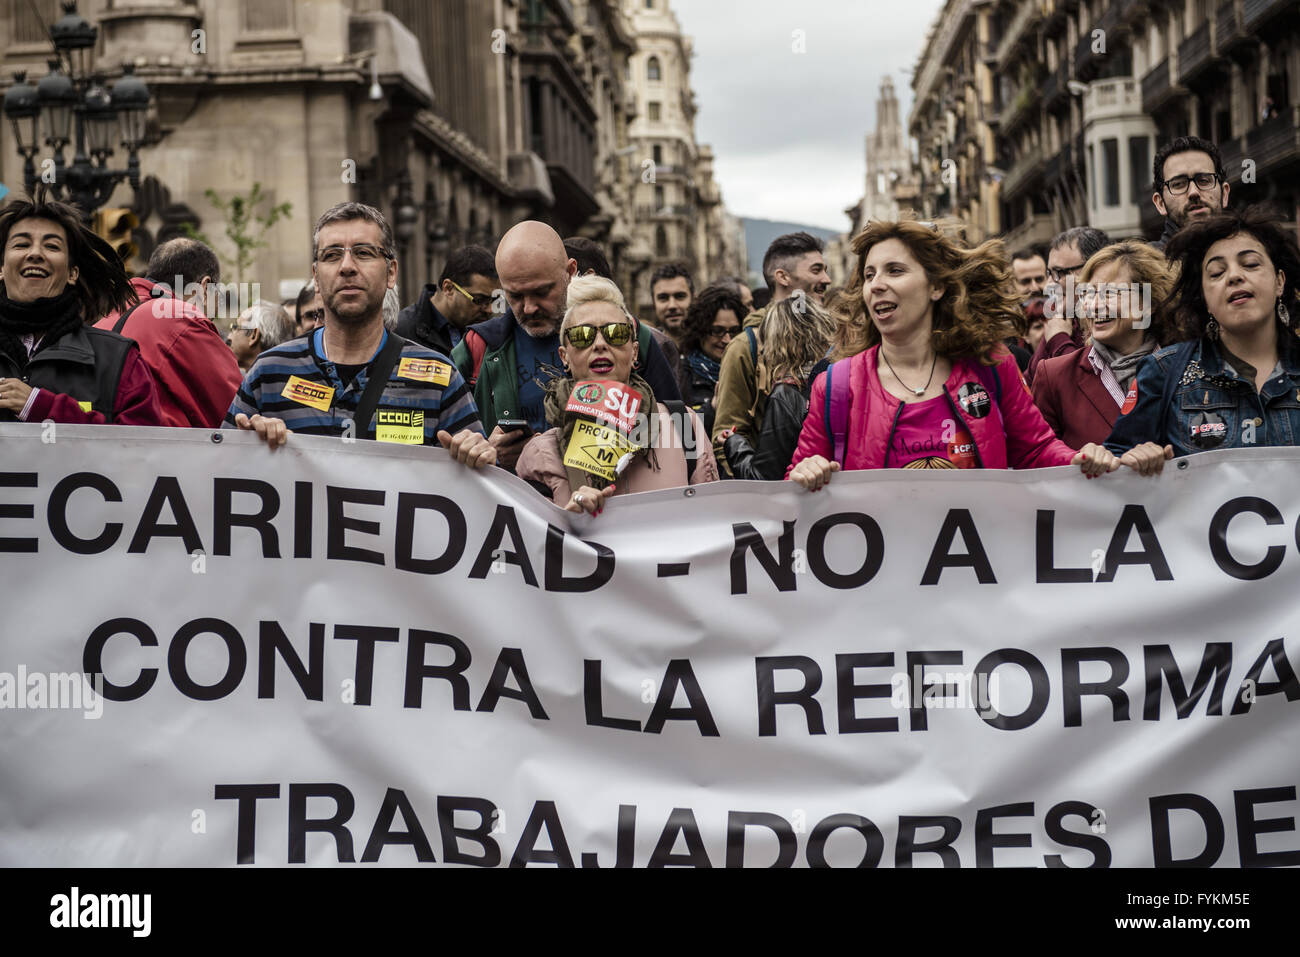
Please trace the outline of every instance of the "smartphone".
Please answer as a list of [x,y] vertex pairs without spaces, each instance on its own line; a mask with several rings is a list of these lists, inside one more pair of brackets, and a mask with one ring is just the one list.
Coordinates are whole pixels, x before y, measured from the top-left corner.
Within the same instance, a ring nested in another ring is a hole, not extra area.
[[533,435],[533,430],[526,420],[518,419],[499,419],[497,425],[503,432],[508,433],[521,431],[528,435]]

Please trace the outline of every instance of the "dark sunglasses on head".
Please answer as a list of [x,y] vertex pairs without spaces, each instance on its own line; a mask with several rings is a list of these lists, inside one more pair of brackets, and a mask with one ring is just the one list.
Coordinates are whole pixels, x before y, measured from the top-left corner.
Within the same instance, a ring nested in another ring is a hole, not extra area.
[[598,330],[608,345],[614,347],[623,346],[632,339],[632,326],[626,323],[614,322],[597,327],[592,325],[578,325],[567,328],[564,334],[566,340],[569,345],[578,349],[586,349],[594,343]]

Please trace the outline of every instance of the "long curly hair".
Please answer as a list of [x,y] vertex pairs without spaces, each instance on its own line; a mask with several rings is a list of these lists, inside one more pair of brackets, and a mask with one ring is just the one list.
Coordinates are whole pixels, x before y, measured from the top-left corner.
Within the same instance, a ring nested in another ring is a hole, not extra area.
[[872,247],[891,238],[901,241],[921,265],[930,283],[944,290],[941,298],[934,303],[931,342],[934,351],[948,359],[972,358],[992,366],[1004,340],[1014,335],[1020,321],[1020,298],[1016,291],[1004,246],[1000,240],[990,240],[970,250],[937,226],[909,221],[878,221],[870,223],[853,239],[852,248],[858,257],[844,296],[836,311],[837,327],[832,358],[845,358],[880,343],[880,334],[866,310],[863,295],[865,262]]
[[1172,238],[1166,248],[1166,254],[1171,263],[1176,261],[1180,270],[1168,306],[1172,321],[1186,338],[1204,337],[1209,316],[1203,288],[1203,264],[1210,247],[1222,240],[1246,233],[1260,242],[1272,263],[1273,270],[1281,270],[1286,275],[1280,301],[1290,311],[1293,325],[1300,317],[1300,309],[1297,305],[1297,291],[1300,286],[1300,249],[1295,238],[1280,226],[1281,217],[1274,209],[1254,204],[1243,211],[1228,209],[1199,222],[1189,223]]
[[84,225],[80,213],[73,207],[65,203],[48,200],[38,192],[36,200],[20,197],[11,200],[0,212],[0,248],[6,247],[10,233],[16,224],[25,219],[43,219],[59,224],[66,234],[69,267],[76,267],[78,274],[74,287],[85,322],[92,323],[114,311],[120,311],[139,300],[113,247]]
[[767,375],[761,376],[773,385],[785,380],[794,380],[803,385],[812,367],[827,354],[837,325],[830,314],[808,297],[800,296],[783,300],[770,308],[761,325],[762,355],[761,362]]
[[1106,246],[1087,260],[1080,273],[1080,282],[1090,282],[1099,269],[1111,264],[1119,264],[1127,268],[1130,275],[1130,282],[1148,285],[1151,291],[1151,321],[1148,331],[1159,346],[1169,345],[1181,338],[1170,313],[1169,302],[1176,279],[1164,255],[1146,242],[1135,240],[1126,240]]

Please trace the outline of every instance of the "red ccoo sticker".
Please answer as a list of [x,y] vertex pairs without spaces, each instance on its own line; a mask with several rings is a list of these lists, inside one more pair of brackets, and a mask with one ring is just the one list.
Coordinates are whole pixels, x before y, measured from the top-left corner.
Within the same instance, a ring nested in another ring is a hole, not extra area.
[[1121,414],[1129,414],[1136,406],[1138,394],[1137,380],[1135,379],[1130,388],[1120,409]]

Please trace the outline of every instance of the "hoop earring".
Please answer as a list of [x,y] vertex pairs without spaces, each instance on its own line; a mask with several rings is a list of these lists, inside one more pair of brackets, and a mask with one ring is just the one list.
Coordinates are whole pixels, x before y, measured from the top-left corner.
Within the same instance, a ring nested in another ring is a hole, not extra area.
[[1284,327],[1290,328],[1291,322],[1289,312],[1285,305],[1279,297],[1277,304],[1277,317]]
[[1220,329],[1217,321],[1212,315],[1205,327],[1205,335],[1211,340],[1218,341]]

